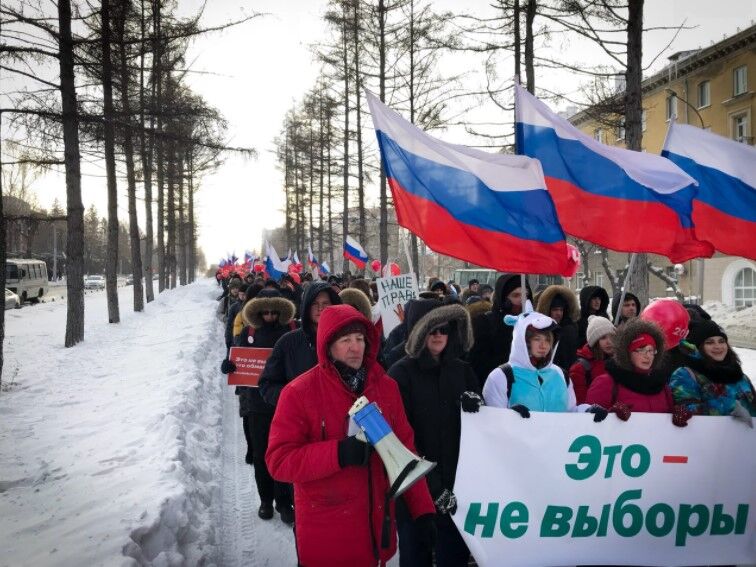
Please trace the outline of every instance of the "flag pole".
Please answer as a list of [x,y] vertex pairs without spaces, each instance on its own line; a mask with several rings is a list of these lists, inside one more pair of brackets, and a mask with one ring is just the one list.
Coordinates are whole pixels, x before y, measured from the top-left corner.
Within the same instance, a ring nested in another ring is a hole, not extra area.
[[[516,87],[520,86],[520,75],[516,74],[514,78],[515,90],[514,110],[515,114],[515,118],[514,122],[515,126],[514,139],[514,149],[515,155],[519,155],[517,125],[517,112],[518,100]],[[522,307],[521,312],[524,313],[529,312],[528,307],[528,295],[526,281],[526,275],[521,272],[520,277],[522,296]],[[534,308],[531,302],[531,310]]]
[[[616,327],[618,323],[621,316],[621,312],[623,303],[624,303],[627,291],[627,281],[630,274],[631,274],[637,258],[637,253],[632,253],[628,265],[628,269],[624,279],[620,294],[619,303],[613,323]],[[641,315],[638,312],[637,316]]]

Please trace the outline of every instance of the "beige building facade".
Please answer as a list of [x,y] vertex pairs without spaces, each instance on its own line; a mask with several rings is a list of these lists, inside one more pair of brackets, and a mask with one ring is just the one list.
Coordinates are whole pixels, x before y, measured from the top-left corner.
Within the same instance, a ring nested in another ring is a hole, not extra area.
[[[756,24],[707,47],[673,54],[665,68],[642,82],[643,127],[642,150],[658,154],[662,150],[668,126],[671,120],[700,127],[745,144],[754,145],[755,130],[752,122],[756,117]],[[681,266],[673,267],[666,258],[651,256],[652,262],[677,278],[680,289],[686,297],[698,298],[702,295],[704,301],[719,301],[738,308],[756,305],[756,261],[717,254],[711,259],[691,261]],[[609,145],[624,147],[624,129],[620,121],[617,127],[611,128],[593,121],[587,112],[580,112],[569,119],[584,132]],[[652,297],[670,295],[669,285],[651,275],[650,292]],[[621,266],[626,262],[627,254],[610,253],[610,265]],[[601,257],[597,256],[597,270],[591,266],[598,280],[602,280]]]

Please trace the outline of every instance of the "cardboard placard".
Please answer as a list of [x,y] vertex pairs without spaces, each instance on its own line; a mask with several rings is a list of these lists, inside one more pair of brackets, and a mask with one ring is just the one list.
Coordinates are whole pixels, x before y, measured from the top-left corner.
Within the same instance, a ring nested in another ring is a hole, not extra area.
[[416,299],[419,294],[417,282],[414,273],[384,278],[378,278],[376,281],[378,292],[378,304],[382,320],[384,336],[388,337],[389,333],[401,322],[398,312],[402,312],[403,319],[403,307],[405,303],[411,299]]
[[229,358],[237,367],[237,371],[228,374],[228,385],[254,387],[258,387],[259,380],[267,360],[272,352],[272,348],[232,347],[230,350]]

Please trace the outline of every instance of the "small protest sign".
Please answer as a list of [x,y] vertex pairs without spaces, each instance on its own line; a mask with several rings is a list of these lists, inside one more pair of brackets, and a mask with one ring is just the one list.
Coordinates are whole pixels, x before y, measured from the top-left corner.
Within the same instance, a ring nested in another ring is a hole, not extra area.
[[251,387],[258,387],[259,379],[265,366],[267,360],[272,352],[272,348],[232,347],[230,350],[229,360],[236,365],[236,371],[228,374],[228,385],[244,386]]
[[403,318],[403,306],[411,299],[416,299],[419,295],[417,282],[414,274],[410,273],[386,278],[380,278],[376,280],[378,291],[378,304],[382,320],[384,335],[387,337],[392,330],[402,322]]

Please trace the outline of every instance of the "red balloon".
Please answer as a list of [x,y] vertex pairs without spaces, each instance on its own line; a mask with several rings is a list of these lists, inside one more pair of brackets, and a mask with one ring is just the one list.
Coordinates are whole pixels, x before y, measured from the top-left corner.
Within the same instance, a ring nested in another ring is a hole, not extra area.
[[400,275],[401,271],[399,265],[395,263],[391,263],[389,267],[390,267],[390,271],[392,276],[396,276]]
[[381,263],[378,259],[371,261],[370,266],[372,270],[372,271],[377,273],[380,272],[381,268]]
[[254,271],[259,273],[264,271],[264,266],[261,264],[256,264],[254,267]]
[[687,336],[688,332],[689,315],[686,309],[677,301],[673,299],[659,299],[654,301],[644,309],[640,316],[642,319],[656,323],[662,330],[665,337],[665,348],[669,350],[675,347]]
[[301,284],[301,278],[298,272],[290,272],[289,275],[297,284]]

